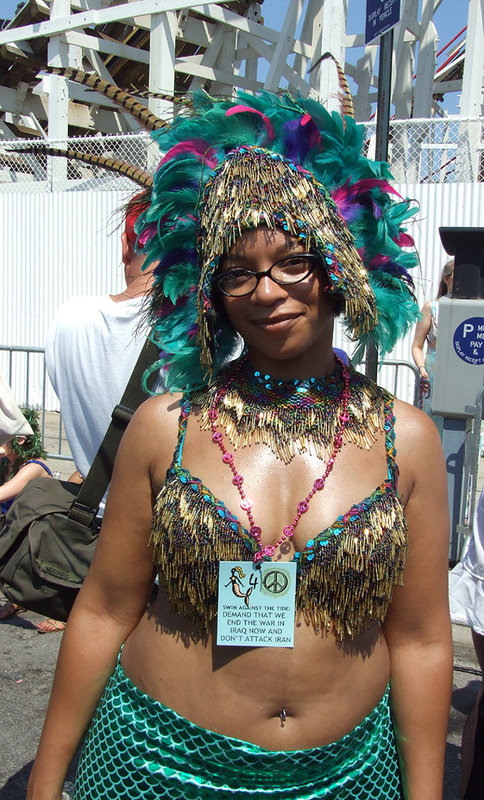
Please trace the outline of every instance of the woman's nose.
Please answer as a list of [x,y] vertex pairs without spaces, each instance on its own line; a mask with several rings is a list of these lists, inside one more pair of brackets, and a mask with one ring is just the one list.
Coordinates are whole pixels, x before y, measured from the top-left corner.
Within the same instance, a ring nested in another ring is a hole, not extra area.
[[259,303],[270,304],[284,296],[287,293],[284,287],[278,284],[267,275],[260,279],[256,288],[252,294],[252,300]]

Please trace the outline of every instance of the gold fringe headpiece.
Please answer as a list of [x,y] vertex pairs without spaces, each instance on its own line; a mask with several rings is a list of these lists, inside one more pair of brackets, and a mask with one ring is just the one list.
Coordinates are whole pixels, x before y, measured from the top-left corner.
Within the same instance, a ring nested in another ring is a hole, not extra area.
[[265,226],[272,229],[279,227],[304,241],[307,251],[315,251],[320,255],[329,280],[329,292],[344,298],[346,316],[351,322],[352,331],[355,337],[372,330],[378,319],[374,294],[369,283],[366,270],[354,244],[354,239],[326,188],[315,180],[311,173],[278,154],[259,147],[241,147],[227,155],[207,183],[200,203],[198,245],[201,271],[197,300],[199,320],[198,331],[202,365],[210,374],[213,366],[215,315],[211,283],[218,266],[220,257],[227,253],[244,230]]

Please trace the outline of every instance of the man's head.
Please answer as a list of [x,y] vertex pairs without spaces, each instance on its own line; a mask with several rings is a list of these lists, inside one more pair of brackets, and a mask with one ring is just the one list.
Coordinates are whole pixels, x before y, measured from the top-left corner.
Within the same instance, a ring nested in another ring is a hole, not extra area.
[[122,259],[124,266],[126,283],[128,287],[135,280],[141,276],[151,278],[150,283],[151,283],[154,264],[147,270],[143,272],[143,265],[145,261],[145,255],[142,251],[138,250],[136,245],[137,237],[135,230],[135,223],[140,215],[149,205],[149,200],[146,192],[141,192],[132,197],[128,203],[125,210],[125,219],[124,230],[121,235],[122,249]]

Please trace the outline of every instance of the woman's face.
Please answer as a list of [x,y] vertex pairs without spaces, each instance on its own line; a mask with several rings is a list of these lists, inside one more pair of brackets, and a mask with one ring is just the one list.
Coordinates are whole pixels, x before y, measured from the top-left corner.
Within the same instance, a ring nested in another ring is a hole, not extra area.
[[11,463],[15,458],[15,454],[11,446],[11,441],[7,441],[3,446],[4,454],[3,452],[4,457],[6,457]]
[[453,271],[453,268],[449,275],[445,276],[443,279],[447,287],[448,294],[452,294],[453,288],[454,269]]
[[[315,270],[301,282],[290,285],[279,285],[268,276],[264,276],[251,294],[240,297],[227,297],[222,295],[223,306],[230,322],[246,343],[252,367],[271,373],[274,377],[306,377],[325,374],[334,368],[332,345],[334,314],[334,303],[323,291],[328,281],[322,266],[317,266]],[[261,227],[243,233],[221,262],[221,272],[242,268],[258,273],[268,270],[275,262],[285,257],[305,252],[303,244],[300,240],[279,229],[275,230]]]

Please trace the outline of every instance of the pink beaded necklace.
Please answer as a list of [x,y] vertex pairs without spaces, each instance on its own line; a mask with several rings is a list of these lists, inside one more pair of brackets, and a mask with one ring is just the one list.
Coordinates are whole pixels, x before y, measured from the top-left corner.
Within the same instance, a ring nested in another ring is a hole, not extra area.
[[350,396],[349,381],[349,373],[345,364],[336,356],[341,367],[344,384],[340,398],[339,426],[334,436],[333,449],[329,458],[323,475],[315,480],[312,488],[304,500],[298,502],[297,511],[291,523],[284,527],[282,534],[273,545],[264,546],[262,542],[261,529],[255,522],[252,512],[252,502],[246,497],[243,487],[244,479],[236,467],[233,455],[224,445],[222,432],[217,431],[216,424],[218,413],[217,408],[237,375],[237,371],[227,383],[218,390],[208,413],[212,431],[212,440],[218,445],[222,452],[222,461],[229,466],[233,474],[232,482],[236,487],[241,498],[240,507],[246,512],[250,524],[249,532],[259,546],[259,550],[255,553],[253,561],[257,563],[265,558],[270,559],[274,554],[278,546],[287,538],[291,538],[303,513],[307,511],[310,500],[316,492],[322,490],[333,467],[335,459],[343,444],[343,433],[349,419],[348,410],[348,404]]

